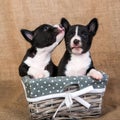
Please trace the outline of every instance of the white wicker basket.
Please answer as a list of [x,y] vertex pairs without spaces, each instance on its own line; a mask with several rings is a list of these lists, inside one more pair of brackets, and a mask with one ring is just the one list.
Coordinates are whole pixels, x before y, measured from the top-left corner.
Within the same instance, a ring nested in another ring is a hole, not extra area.
[[22,80],[23,85],[25,92],[26,98],[29,104],[31,119],[38,120],[49,120],[53,119],[57,120],[78,119],[92,117],[96,117],[101,115],[102,105],[102,98],[106,89],[106,85],[108,80],[108,76],[104,73],[103,74],[103,79],[98,81],[86,76],[81,76],[77,77],[71,76],[73,77],[54,77],[38,79],[32,79],[27,76],[23,77]]

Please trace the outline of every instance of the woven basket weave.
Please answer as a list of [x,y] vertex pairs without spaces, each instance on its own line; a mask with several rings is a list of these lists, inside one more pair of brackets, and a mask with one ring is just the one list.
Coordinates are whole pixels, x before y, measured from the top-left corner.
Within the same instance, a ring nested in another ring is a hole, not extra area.
[[[80,119],[84,118],[97,117],[101,115],[102,109],[102,100],[105,90],[108,78],[108,77],[104,72],[103,75],[104,76],[102,80],[98,81],[86,76],[72,77],[52,77],[48,79],[49,78],[37,79],[38,80],[31,79],[27,76],[23,78],[22,79],[23,86],[26,94],[26,98],[29,104],[28,106],[30,110],[30,115],[32,120],[50,120],[54,119],[55,120]],[[81,100],[82,98],[83,102],[87,102],[89,107],[87,107],[80,101],[79,103],[77,99],[66,97],[67,94],[69,97],[69,93],[73,93],[73,97],[76,93],[76,92],[80,92],[83,91],[83,93],[77,96],[78,100],[80,98]],[[94,88],[88,92],[84,94],[84,90],[86,90],[90,88]],[[62,86],[61,89],[58,90],[58,89],[61,85]],[[69,107],[69,102],[71,103],[72,101],[72,103]],[[46,89],[47,86],[49,86],[47,90]],[[45,83],[45,86],[42,84]],[[57,84],[58,88],[56,86]],[[52,89],[53,87],[54,89],[54,90]],[[50,91],[49,92],[49,93],[46,92]],[[65,95],[65,96],[63,95],[64,93]],[[37,94],[36,92],[37,90]],[[68,103],[68,107],[67,105]]]

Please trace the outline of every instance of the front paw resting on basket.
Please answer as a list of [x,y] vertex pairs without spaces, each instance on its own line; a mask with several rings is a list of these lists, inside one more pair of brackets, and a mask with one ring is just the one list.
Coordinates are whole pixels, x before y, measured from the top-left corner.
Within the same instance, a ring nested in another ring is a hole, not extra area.
[[95,79],[100,80],[103,78],[103,75],[101,74],[102,73],[94,69],[91,69],[87,75],[88,76],[89,76]]
[[27,75],[29,75],[36,79],[41,78],[49,77],[49,72],[45,70],[39,70],[33,67],[30,67],[27,73],[29,74]]

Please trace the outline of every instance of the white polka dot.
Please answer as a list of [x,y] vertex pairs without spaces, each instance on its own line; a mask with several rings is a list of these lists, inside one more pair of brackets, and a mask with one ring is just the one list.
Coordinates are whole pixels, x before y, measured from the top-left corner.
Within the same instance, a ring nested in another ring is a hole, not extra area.
[[70,83],[73,84],[73,82]]
[[40,87],[43,88],[43,86]]
[[59,90],[56,91],[59,92]]
[[58,85],[58,83],[55,84]]
[[61,81],[61,79],[58,80]]
[[37,95],[34,96],[37,97]]
[[83,80],[83,77],[81,77],[81,80]]
[[54,81],[55,80],[50,81],[53,83]]
[[38,86],[39,86],[39,83],[35,84]]
[[45,88],[46,91],[49,89]]
[[49,93],[52,93],[52,91],[49,91]]
[[30,89],[32,87],[30,84]]
[[32,83],[35,83],[35,81],[32,81]]
[[95,85],[97,84],[96,82]]
[[32,95],[34,93],[31,92],[30,94]]
[[35,90],[37,88],[32,88]]
[[55,89],[55,87],[52,87],[52,89]]
[[84,82],[87,83],[87,81]]
[[29,93],[31,91],[28,90],[27,92]]
[[44,84],[46,84],[46,81],[44,81]]
[[42,93],[43,96],[45,93]]
[[60,88],[63,88],[61,85]]
[[83,84],[81,84],[81,87],[83,87]]
[[67,81],[70,79],[66,78]]
[[48,86],[51,86],[49,83]]
[[40,92],[40,90],[37,91]]
[[65,85],[67,83],[64,82],[63,84]]
[[97,87],[100,88],[99,84]]
[[104,84],[104,82],[101,83]]
[[91,79],[89,76],[88,79]]
[[94,80],[91,81],[94,82]]
[[76,78],[74,78],[72,79],[76,80]]

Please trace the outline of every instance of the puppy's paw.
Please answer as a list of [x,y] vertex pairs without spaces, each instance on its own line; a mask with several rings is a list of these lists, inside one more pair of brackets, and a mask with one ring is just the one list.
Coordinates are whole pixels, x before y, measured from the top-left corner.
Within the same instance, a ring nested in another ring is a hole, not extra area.
[[44,76],[44,75],[43,71],[41,71],[35,68],[31,67],[30,67],[27,73],[29,75],[36,79],[41,78],[45,77]]
[[36,79],[48,77],[50,76],[49,72],[46,70],[42,71],[39,71],[39,73],[36,73],[33,77]]
[[86,75],[89,76],[95,79],[100,80],[103,78],[103,75],[98,71],[94,69],[91,69],[89,73]]
[[46,70],[40,70],[33,67],[30,67],[27,73],[29,75],[36,79],[48,77],[50,76],[50,73]]
[[33,76],[35,79],[44,78],[44,74],[40,73],[37,74]]

